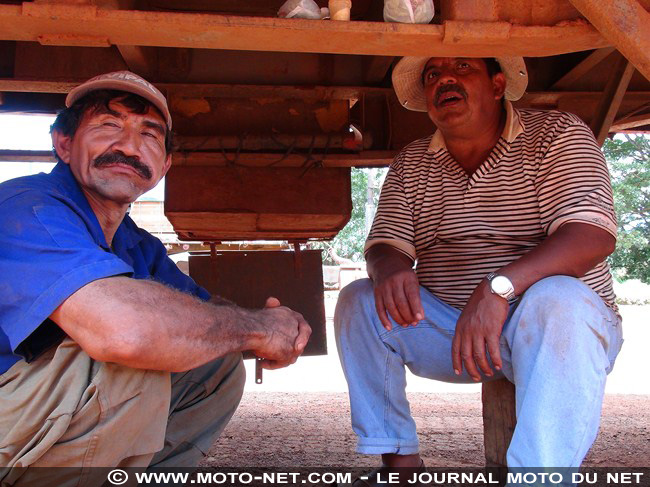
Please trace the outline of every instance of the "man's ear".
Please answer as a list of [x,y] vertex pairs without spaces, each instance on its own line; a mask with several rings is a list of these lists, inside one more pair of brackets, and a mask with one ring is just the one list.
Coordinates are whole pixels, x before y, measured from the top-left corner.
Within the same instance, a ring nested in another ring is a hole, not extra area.
[[171,166],[172,162],[172,154],[170,153],[168,154],[167,154],[163,169],[163,176],[166,175]]
[[61,160],[67,164],[71,163],[70,162],[70,157],[72,141],[72,137],[64,135],[63,133],[58,130],[53,130],[51,134],[52,142],[54,148],[58,156]]
[[494,90],[495,99],[500,99],[504,97],[506,86],[506,80],[505,76],[501,71],[492,77],[492,81]]

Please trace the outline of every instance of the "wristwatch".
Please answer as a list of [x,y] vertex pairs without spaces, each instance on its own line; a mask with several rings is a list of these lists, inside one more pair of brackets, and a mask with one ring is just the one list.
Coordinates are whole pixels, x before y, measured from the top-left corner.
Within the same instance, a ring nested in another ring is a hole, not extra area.
[[497,294],[505,299],[510,303],[511,303],[517,299],[515,292],[514,287],[510,279],[505,276],[494,273],[489,273],[486,277],[490,285],[490,290],[493,294]]

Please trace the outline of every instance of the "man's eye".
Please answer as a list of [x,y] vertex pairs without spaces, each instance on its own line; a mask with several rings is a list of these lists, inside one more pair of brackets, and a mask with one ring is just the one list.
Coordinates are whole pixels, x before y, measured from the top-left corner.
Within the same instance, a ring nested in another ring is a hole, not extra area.
[[465,62],[460,62],[462,63],[458,63],[457,67],[460,69],[467,69],[471,66],[469,64]]
[[148,137],[157,138],[157,135],[155,133],[151,132],[143,132],[142,134]]
[[427,78],[428,80],[436,78],[438,75],[438,73],[433,71],[429,71],[426,76],[426,80]]
[[102,123],[103,126],[114,127],[118,127],[117,123],[110,121],[106,121]]

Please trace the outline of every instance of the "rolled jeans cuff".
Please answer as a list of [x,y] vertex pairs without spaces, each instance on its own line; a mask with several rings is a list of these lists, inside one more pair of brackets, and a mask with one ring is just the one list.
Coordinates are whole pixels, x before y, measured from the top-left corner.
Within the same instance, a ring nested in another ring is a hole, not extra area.
[[408,440],[396,438],[359,438],[356,451],[361,454],[392,454],[409,455],[419,453],[419,443],[417,439],[412,440]]

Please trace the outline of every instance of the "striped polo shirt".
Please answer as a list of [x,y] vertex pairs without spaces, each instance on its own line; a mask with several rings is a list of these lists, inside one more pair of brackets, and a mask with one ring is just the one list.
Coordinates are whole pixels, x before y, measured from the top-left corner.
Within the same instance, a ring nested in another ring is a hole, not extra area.
[[[485,162],[470,177],[448,152],[441,131],[410,144],[399,154],[391,165],[381,192],[378,208],[366,245],[366,251],[374,244],[387,243],[417,261],[416,270],[420,284],[451,306],[462,309],[475,288],[488,273],[496,271],[534,248],[562,225],[569,222],[593,224],[615,236],[617,227],[610,179],[605,159],[589,128],[575,115],[563,112],[513,108],[509,102],[505,102],[507,116],[504,132]],[[612,308],[616,309],[611,273],[607,262],[603,261],[581,278]]]

